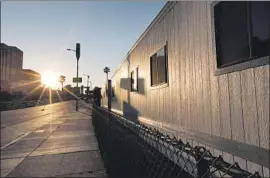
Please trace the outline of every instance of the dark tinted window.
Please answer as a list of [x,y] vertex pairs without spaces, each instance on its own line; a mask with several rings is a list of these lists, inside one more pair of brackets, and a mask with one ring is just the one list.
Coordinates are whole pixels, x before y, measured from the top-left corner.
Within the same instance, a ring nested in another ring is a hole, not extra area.
[[137,91],[138,89],[138,68],[135,69],[137,70],[132,71],[131,74],[131,90],[133,91]]
[[162,48],[161,50],[157,52],[157,60],[158,76],[158,83],[162,83],[166,82],[166,63],[165,48]]
[[251,11],[251,15],[252,35],[252,53],[254,57],[258,57],[265,56],[270,54],[270,2],[265,1],[263,2],[249,2],[251,3],[250,7]]
[[247,30],[247,6],[246,2],[222,2],[215,7],[215,15],[216,37],[216,44],[218,63],[218,68],[226,64],[228,65],[237,62],[247,59],[249,56],[249,43]]
[[131,91],[133,89],[134,77],[134,71],[132,71],[131,74]]
[[151,72],[151,83],[152,87],[154,85],[165,83],[167,82],[167,55],[166,46],[165,46],[156,53],[150,58]]
[[137,92],[139,90],[138,86],[139,74],[138,66],[135,71],[136,75],[135,74],[134,88]]
[[151,66],[151,85],[156,85],[158,83],[157,78],[157,58],[156,54],[152,56],[150,60]]
[[269,55],[270,46],[269,43],[269,34],[270,30],[269,26],[270,20],[270,2],[250,2],[236,1],[234,2],[221,2],[215,6],[214,10],[215,20],[215,36],[216,40],[217,62],[217,67],[223,67],[238,63],[245,61],[254,59],[256,57],[260,57],[264,56]]

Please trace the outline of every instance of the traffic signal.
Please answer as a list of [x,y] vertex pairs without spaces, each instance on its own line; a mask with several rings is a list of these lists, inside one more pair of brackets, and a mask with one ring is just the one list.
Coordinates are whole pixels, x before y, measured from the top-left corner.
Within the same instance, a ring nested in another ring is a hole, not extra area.
[[80,43],[76,43],[76,55],[78,61],[80,57]]

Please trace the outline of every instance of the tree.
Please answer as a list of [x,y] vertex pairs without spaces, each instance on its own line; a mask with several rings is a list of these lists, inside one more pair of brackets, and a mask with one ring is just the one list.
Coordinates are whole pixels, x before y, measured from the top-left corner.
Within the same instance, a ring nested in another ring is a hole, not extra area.
[[0,98],[1,102],[6,101],[11,101],[12,97],[12,96],[9,92],[3,91],[1,91],[0,94]]
[[74,97],[68,92],[72,92],[73,87],[69,84],[64,86],[65,90],[65,91],[62,92],[62,96],[63,96],[65,100],[74,99]]
[[105,67],[104,69],[104,73],[106,73],[106,74],[107,79],[106,84],[108,80],[108,73],[110,72],[110,68],[109,67]]
[[66,77],[62,75],[59,77],[59,83],[60,81],[62,88],[62,92],[63,90],[63,85],[65,81]]

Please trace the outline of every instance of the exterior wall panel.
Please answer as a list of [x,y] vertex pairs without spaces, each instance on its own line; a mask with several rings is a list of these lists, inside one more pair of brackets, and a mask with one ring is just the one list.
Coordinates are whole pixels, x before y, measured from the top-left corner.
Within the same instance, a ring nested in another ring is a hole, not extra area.
[[[222,154],[227,161],[237,161],[244,169],[260,171],[263,176],[269,174],[269,165],[248,160],[251,155],[244,156],[244,159],[235,148],[230,148],[230,140],[234,143],[245,144],[248,151],[252,144],[256,155],[256,150],[269,150],[269,64],[259,67],[251,68],[226,74],[216,75],[215,73],[217,69],[213,15],[213,2],[169,2],[155,20],[154,25],[147,29],[143,36],[136,44],[129,53],[127,58],[115,73],[112,78],[113,82],[119,85],[115,91],[117,105],[121,105],[120,109],[115,107],[125,113],[124,103],[136,113],[139,120],[159,128],[166,132],[176,135],[184,140],[189,141],[194,145],[206,145],[215,154]],[[150,56],[159,50],[166,42],[168,46],[168,86],[151,87],[150,70]],[[125,90],[122,85],[123,80],[128,81],[130,74],[138,65],[139,69],[139,92],[128,92],[129,83]],[[198,139],[204,134],[209,135],[214,138]],[[260,160],[253,157],[252,160]]]

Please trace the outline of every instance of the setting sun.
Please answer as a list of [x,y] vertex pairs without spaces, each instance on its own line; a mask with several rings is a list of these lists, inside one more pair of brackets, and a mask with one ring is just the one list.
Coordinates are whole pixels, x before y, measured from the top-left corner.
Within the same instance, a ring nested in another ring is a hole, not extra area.
[[46,85],[46,87],[52,88],[56,88],[57,87],[58,79],[57,75],[54,72],[50,71],[46,71],[42,73],[41,78],[41,82]]

